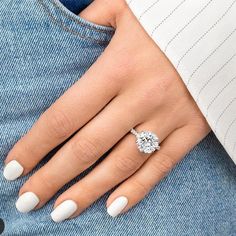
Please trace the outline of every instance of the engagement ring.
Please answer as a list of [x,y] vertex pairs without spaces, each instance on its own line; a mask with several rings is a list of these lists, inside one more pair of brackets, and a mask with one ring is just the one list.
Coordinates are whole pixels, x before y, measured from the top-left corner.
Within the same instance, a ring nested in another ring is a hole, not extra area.
[[134,135],[136,136],[136,143],[138,148],[140,152],[148,154],[150,154],[156,151],[156,150],[160,150],[159,139],[156,134],[150,131],[144,131],[138,132],[134,129],[133,128],[130,132]]

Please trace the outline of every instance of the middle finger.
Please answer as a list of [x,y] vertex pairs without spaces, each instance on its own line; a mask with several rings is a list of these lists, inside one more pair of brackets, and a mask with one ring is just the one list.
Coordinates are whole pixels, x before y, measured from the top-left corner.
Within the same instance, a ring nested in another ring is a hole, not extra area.
[[[17,209],[21,212],[28,212],[36,207],[38,208],[44,205],[60,188],[94,163],[115,144],[133,127],[140,122],[139,109],[131,103],[126,103],[127,99],[126,96],[118,96],[102,111],[86,125],[65,145],[60,149],[50,161],[33,175],[22,187],[19,194],[20,196],[16,204]],[[129,115],[131,112],[132,116]]]
[[[73,216],[73,217],[77,216],[93,203],[95,201],[112,188],[122,182],[136,172],[151,155],[149,154],[141,153],[138,149],[135,142],[135,137],[131,134],[127,134],[114,148],[107,158],[100,163],[97,167],[81,180],[66,191],[56,200],[55,209],[51,214],[52,218],[55,222],[59,222]],[[138,131],[149,129],[157,132],[160,142],[174,129],[174,124],[159,126],[158,129],[156,123],[160,123],[160,119],[154,121],[146,122],[137,127]],[[73,205],[73,209],[69,209]]]

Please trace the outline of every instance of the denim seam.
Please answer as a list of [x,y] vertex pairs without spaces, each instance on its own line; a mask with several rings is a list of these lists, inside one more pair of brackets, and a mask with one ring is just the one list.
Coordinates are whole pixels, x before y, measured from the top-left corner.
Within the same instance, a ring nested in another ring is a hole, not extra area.
[[69,28],[62,22],[56,19],[53,15],[47,8],[43,2],[42,0],[38,0],[38,1],[45,11],[49,16],[52,22],[55,23],[63,29],[68,32],[80,37],[82,39],[88,39],[102,45],[108,43],[109,43],[109,41],[103,40],[94,39],[94,38],[88,36],[84,36],[77,31],[75,31]]

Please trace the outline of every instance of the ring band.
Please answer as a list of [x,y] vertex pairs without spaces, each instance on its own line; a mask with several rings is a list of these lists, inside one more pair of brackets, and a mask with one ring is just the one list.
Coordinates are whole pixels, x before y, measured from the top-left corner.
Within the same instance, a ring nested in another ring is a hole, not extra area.
[[138,148],[140,152],[147,154],[150,154],[158,150],[160,150],[159,140],[158,136],[154,133],[150,131],[145,131],[137,132],[133,127],[130,132],[134,135],[136,136],[136,143]]

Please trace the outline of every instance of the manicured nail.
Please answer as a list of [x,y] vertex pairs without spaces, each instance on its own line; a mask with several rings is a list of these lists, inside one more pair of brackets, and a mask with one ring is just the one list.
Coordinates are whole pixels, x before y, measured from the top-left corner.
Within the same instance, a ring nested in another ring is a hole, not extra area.
[[75,213],[77,209],[77,205],[74,201],[70,200],[66,200],[56,207],[51,214],[51,216],[54,222],[60,222],[65,220],[71,216]]
[[22,174],[24,170],[22,166],[21,167],[20,163],[15,160],[13,160],[9,162],[5,167],[3,173],[4,177],[8,180],[14,180],[18,178]]
[[110,216],[115,217],[121,213],[123,209],[127,206],[128,202],[128,199],[126,197],[122,196],[120,197],[119,197],[113,201],[109,207],[108,206],[107,212]]
[[37,206],[39,202],[39,197],[38,199],[37,195],[32,192],[26,192],[20,196],[16,202],[16,207],[19,212],[24,213],[30,212],[32,210]]

